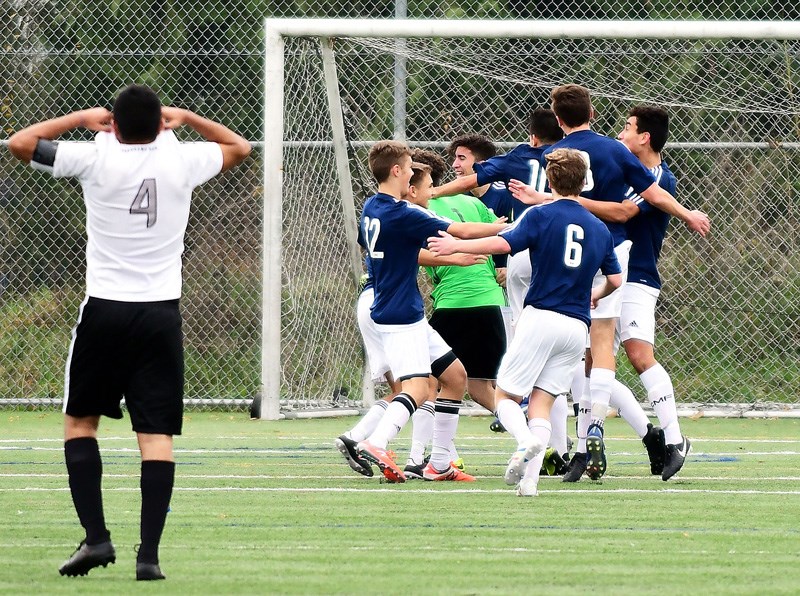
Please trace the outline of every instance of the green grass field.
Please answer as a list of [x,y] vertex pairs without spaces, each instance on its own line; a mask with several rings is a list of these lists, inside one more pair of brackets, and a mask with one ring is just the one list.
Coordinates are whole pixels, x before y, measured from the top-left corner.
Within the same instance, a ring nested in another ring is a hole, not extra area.
[[[184,435],[177,440],[177,481],[161,549],[161,563],[168,580],[143,585],[133,580],[139,516],[138,451],[127,421],[104,421],[101,426],[106,516],[117,551],[117,563],[81,578],[61,578],[56,570],[82,537],[67,489],[61,438],[61,415],[53,412],[0,412],[0,594],[112,593],[237,594],[574,594],[586,591],[603,594],[798,594],[800,583],[800,420],[681,420],[684,433],[693,438],[693,451],[680,475],[667,483],[650,476],[644,449],[618,418],[608,422],[609,471],[602,483],[563,484],[557,478],[543,478],[538,498],[519,499],[501,478],[513,445],[509,437],[488,432],[488,418],[462,418],[458,444],[468,470],[479,477],[475,484],[409,482],[393,486],[352,474],[331,441],[355,422],[353,418],[267,422],[249,421],[243,414],[195,413],[186,416]],[[393,445],[403,461],[410,437],[407,428]]]

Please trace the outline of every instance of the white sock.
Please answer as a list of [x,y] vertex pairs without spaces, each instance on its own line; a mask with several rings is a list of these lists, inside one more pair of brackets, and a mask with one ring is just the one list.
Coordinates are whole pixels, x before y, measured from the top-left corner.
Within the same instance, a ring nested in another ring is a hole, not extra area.
[[610,403],[611,393],[615,374],[614,370],[599,368],[593,368],[590,375],[591,409],[591,414],[592,418],[591,423],[603,427],[604,423]]
[[511,399],[500,399],[497,405],[497,416],[503,426],[517,442],[518,445],[525,443],[531,438],[527,423],[526,417],[518,403]]
[[624,385],[619,381],[615,379],[613,383],[611,397],[610,405],[618,410],[619,414],[633,429],[640,439],[644,437],[647,431],[647,425],[649,421],[641,406],[629,388]]
[[584,387],[586,383],[585,367],[585,363],[582,359],[579,366],[575,369],[570,391],[572,396],[573,403],[578,403],[581,399],[584,393]]
[[425,448],[431,442],[433,434],[434,416],[434,403],[431,401],[426,401],[418,408],[412,417],[412,428],[411,447],[406,465],[421,465],[424,459]]
[[441,472],[450,468],[450,448],[457,430],[459,418],[460,401],[437,398],[434,407],[435,413],[433,431],[433,440],[430,463],[434,469]]
[[639,376],[648,394],[648,398],[659,420],[659,424],[665,433],[665,443],[670,444],[678,444],[683,440],[678,419],[673,387],[670,376],[661,365],[657,363]]
[[386,412],[389,403],[382,399],[375,402],[368,411],[351,430],[344,434],[356,442],[362,441],[372,433],[380,420]]
[[552,426],[551,436],[549,445],[553,447],[561,456],[568,452],[567,443],[567,430],[568,408],[566,396],[563,394],[556,397],[550,412],[550,422]]
[[412,414],[416,410],[416,405],[412,398],[406,394],[400,393],[394,399],[388,406],[386,412],[379,422],[372,434],[367,439],[368,442],[380,448],[385,449],[390,441],[398,434],[408,421]]
[[[540,418],[534,418],[528,422],[528,427],[533,438],[537,440],[541,445],[545,446],[549,443],[551,436],[551,426],[550,421]],[[545,455],[546,449],[542,448],[527,465],[523,474],[523,478],[533,478],[538,483],[541,468]]]
[[457,449],[453,441],[452,440],[449,447],[450,457],[450,462],[455,461],[459,459],[459,457]]

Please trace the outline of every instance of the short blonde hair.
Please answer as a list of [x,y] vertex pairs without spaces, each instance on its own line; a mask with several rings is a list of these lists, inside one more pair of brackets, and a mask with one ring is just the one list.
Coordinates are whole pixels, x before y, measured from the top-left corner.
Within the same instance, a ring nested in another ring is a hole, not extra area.
[[585,185],[586,174],[588,169],[586,161],[579,151],[573,149],[561,148],[547,154],[545,158],[547,162],[546,174],[549,185],[556,193],[562,196],[574,196],[579,195]]

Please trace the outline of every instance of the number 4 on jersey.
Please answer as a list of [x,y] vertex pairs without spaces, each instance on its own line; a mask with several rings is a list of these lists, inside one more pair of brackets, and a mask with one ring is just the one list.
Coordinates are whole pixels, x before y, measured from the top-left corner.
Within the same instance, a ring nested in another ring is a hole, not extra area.
[[156,182],[154,178],[149,178],[143,180],[131,205],[130,210],[130,214],[147,214],[147,228],[153,227],[157,220],[157,199]]

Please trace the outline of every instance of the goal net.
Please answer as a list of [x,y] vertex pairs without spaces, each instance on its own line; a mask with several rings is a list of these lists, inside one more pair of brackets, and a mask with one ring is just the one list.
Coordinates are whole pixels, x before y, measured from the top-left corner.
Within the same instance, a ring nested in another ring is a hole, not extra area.
[[[548,105],[551,87],[571,81],[590,88],[597,113],[592,129],[615,137],[632,106],[643,103],[663,105],[671,114],[670,140],[664,155],[678,179],[678,199],[688,207],[705,210],[713,220],[712,235],[704,240],[673,221],[659,262],[664,285],[657,311],[657,352],[660,361],[671,374],[681,402],[794,403],[800,380],[800,101],[800,28],[794,23],[714,23],[387,21],[279,21],[267,21],[265,108],[265,209],[282,210],[282,219],[265,225],[265,235],[273,234],[274,250],[266,249],[265,305],[272,300],[272,323],[265,319],[265,344],[270,331],[281,339],[280,349],[265,345],[265,394],[275,413],[279,403],[301,410],[328,405],[361,405],[363,360],[354,314],[356,287],[353,263],[355,216],[374,187],[366,165],[367,150],[377,139],[400,138],[412,145],[440,151],[457,134],[483,133],[505,150],[527,140],[526,116],[533,108]],[[620,376],[641,395],[637,377],[621,357]]]

